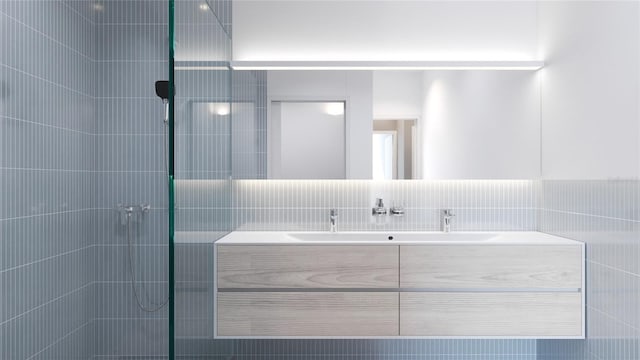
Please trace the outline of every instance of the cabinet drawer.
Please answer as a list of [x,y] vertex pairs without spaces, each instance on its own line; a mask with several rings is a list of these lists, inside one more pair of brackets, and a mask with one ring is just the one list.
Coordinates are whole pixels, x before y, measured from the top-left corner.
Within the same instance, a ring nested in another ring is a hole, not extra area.
[[505,289],[509,288],[532,289],[578,289],[582,287],[582,247],[578,245],[557,246],[501,245],[472,245],[468,246],[450,245],[430,245],[426,246],[400,246],[400,288],[442,288],[473,289],[482,288]]
[[398,256],[399,248],[395,246],[310,246],[304,245],[286,246],[226,246],[222,245],[217,247],[217,288],[397,288],[399,283],[398,268]]
[[221,292],[218,293],[217,310],[218,315],[217,330],[218,336],[397,336],[399,332],[398,325],[399,299],[397,292],[376,293],[364,292],[297,292]]
[[516,293],[400,293],[400,336],[476,336],[577,337],[582,335],[582,301],[580,292],[552,293]]

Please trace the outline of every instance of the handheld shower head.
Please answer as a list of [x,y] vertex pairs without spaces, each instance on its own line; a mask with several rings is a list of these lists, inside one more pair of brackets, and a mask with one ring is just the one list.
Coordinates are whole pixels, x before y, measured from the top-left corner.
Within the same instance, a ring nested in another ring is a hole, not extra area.
[[168,124],[169,108],[169,81],[163,81],[156,81],[155,84],[156,95],[161,98],[164,105],[164,118],[163,120],[165,124]]
[[163,102],[168,101],[169,97],[169,81],[156,81],[155,84],[156,95],[161,98]]

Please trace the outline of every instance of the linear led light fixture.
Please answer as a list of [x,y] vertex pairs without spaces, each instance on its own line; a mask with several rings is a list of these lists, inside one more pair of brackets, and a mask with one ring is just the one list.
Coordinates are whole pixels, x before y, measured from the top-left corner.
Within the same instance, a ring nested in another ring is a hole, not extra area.
[[543,61],[231,61],[230,65],[232,69],[237,70],[527,70],[529,71],[541,69],[545,65]]

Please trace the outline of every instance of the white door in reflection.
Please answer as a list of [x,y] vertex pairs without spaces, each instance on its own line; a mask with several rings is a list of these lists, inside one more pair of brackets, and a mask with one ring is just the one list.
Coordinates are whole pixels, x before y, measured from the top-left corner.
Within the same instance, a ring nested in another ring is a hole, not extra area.
[[372,166],[373,172],[372,178],[375,180],[391,180],[397,178],[397,168],[396,163],[397,155],[396,151],[397,133],[396,131],[373,131],[372,148],[372,154],[373,162]]

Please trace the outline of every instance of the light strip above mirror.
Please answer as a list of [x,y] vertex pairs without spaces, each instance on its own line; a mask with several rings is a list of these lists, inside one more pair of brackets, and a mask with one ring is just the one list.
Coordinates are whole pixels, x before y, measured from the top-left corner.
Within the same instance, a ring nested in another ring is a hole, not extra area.
[[543,61],[232,61],[230,64],[232,69],[237,70],[511,70],[534,71],[543,68],[545,64]]

